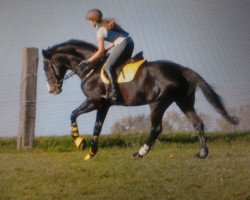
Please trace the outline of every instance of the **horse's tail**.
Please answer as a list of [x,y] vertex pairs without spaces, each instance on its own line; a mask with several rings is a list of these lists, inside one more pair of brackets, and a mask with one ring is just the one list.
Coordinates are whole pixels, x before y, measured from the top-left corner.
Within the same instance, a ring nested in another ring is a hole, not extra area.
[[183,74],[186,79],[193,85],[198,85],[201,89],[204,95],[208,101],[216,110],[219,113],[230,123],[234,125],[237,125],[239,122],[238,118],[234,116],[230,116],[227,111],[225,107],[221,97],[216,93],[212,86],[211,86],[197,73],[191,69],[189,68],[184,68],[183,70]]

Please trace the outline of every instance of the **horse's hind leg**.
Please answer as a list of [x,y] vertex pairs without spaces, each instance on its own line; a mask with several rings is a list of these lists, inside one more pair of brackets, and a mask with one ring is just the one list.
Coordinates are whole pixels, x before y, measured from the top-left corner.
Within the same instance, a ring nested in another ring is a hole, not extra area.
[[194,129],[198,132],[198,135],[201,147],[200,151],[197,156],[200,158],[206,158],[208,154],[208,148],[206,144],[204,132],[204,126],[203,122],[199,117],[196,112],[194,108],[194,98],[193,94],[192,96],[181,101],[175,102],[193,125]]
[[200,143],[201,148],[199,153],[196,155],[200,158],[206,158],[208,154],[208,148],[206,144],[204,132],[204,125],[202,121],[198,116],[195,110],[194,109],[189,111],[188,111],[185,113],[188,119],[192,122],[195,129],[198,133],[198,135]]
[[164,114],[165,111],[170,104],[162,104],[159,102],[155,102],[151,104],[150,103],[151,115],[151,130],[150,135],[145,144],[140,148],[139,152],[134,153],[133,156],[134,158],[141,157],[142,157],[147,154],[157,138],[162,131],[162,118]]

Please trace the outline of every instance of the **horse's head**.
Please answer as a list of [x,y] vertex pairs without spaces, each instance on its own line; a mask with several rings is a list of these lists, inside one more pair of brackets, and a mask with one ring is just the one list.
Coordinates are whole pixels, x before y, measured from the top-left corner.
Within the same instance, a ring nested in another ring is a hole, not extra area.
[[50,49],[46,49],[48,50],[43,50],[42,52],[44,59],[44,69],[47,80],[47,86],[49,93],[56,95],[60,93],[61,93],[62,89],[63,79],[66,73],[67,69],[67,68],[64,61],[64,57],[61,55],[54,52]]
[[44,66],[45,74],[47,79],[48,91],[53,94],[59,94],[62,90],[63,80],[71,76],[65,76],[67,69],[71,70],[80,76],[84,76],[90,72],[89,67],[83,68],[85,69],[78,70],[78,66],[79,62],[89,57],[94,54],[97,50],[96,46],[87,42],[78,40],[69,40],[69,41],[59,44],[52,46],[52,47],[42,51],[44,59]]

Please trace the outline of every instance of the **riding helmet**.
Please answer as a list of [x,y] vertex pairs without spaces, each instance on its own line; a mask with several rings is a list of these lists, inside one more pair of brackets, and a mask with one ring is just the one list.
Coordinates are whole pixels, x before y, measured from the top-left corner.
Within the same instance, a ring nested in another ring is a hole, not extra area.
[[92,9],[88,11],[86,15],[86,19],[89,20],[93,20],[97,22],[97,23],[101,23],[102,19],[102,12],[98,9]]

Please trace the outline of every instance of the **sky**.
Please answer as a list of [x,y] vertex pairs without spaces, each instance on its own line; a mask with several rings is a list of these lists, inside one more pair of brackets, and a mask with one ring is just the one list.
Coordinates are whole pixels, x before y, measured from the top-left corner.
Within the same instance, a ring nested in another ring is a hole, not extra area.
[[[0,0],[0,96],[0,137],[16,136],[18,131],[20,83],[21,73],[22,51],[23,47],[35,47],[39,49],[39,57],[37,95],[36,135],[63,135],[70,134],[70,113],[85,100],[80,88],[80,80],[76,76],[66,81],[63,86],[63,92],[56,96],[49,94],[46,87],[46,80],[43,68],[41,50],[73,38],[96,44],[96,30],[91,27],[85,19],[85,13],[93,7],[102,10],[104,17],[113,18],[125,29],[129,32],[135,43],[134,53],[143,50],[145,58],[150,61],[161,59],[170,60],[193,69],[205,78],[207,82],[214,86],[216,90],[222,97],[227,107],[235,107],[250,104],[250,0],[244,0],[140,0],[136,1],[128,0],[45,0],[41,1],[35,0]],[[103,128],[103,133],[109,133],[112,126],[118,119],[130,115],[149,114],[149,106],[131,107],[114,106],[110,109]],[[78,123],[81,134],[92,134],[95,117],[95,111],[78,117]],[[198,112],[204,112],[216,117],[217,114],[205,99],[199,90],[196,96],[196,108]],[[174,103],[168,110],[178,110]]]

